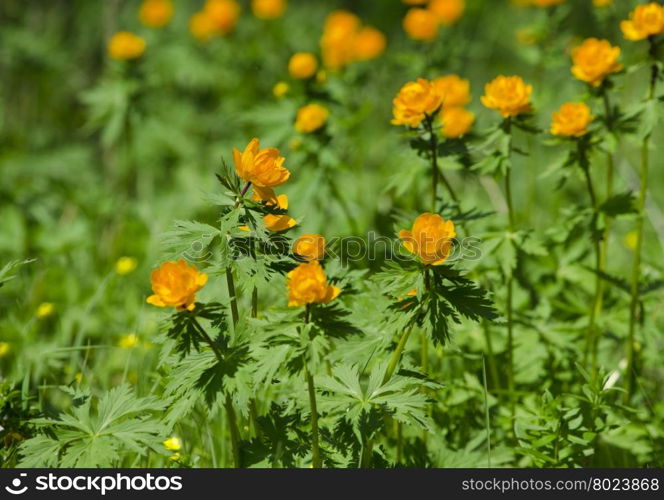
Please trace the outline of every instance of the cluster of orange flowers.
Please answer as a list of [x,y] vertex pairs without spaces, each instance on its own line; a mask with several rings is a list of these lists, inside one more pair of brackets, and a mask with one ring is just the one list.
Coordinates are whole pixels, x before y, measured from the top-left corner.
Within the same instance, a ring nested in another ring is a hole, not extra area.
[[441,26],[450,26],[456,22],[462,15],[465,9],[465,0],[403,0],[404,4],[417,6],[408,10],[403,20],[403,27],[408,36],[414,40],[430,42],[434,40],[437,36]]
[[358,16],[346,10],[337,10],[328,15],[325,21],[323,32],[320,42],[323,63],[328,69],[337,70],[353,62],[370,60],[379,56],[384,52],[387,42],[385,35],[374,27],[364,26]]
[[404,125],[415,128],[419,126],[426,118],[438,113],[442,123],[441,132],[445,138],[455,138],[463,136],[470,131],[474,121],[474,114],[464,108],[471,101],[469,81],[456,75],[445,75],[431,81],[421,78],[416,81],[406,83],[400,90],[393,100],[393,118],[392,123],[396,125]]

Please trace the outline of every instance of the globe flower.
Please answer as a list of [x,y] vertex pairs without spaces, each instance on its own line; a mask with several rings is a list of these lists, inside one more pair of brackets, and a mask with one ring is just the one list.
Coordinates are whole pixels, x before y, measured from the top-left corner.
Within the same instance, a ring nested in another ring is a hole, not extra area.
[[297,307],[315,303],[328,303],[337,297],[340,293],[340,289],[336,286],[327,284],[327,278],[318,260],[313,261],[301,264],[287,274],[287,287],[289,292],[288,303],[289,307]]
[[243,152],[233,149],[233,154],[237,175],[244,180],[251,183],[255,186],[262,187],[276,187],[286,182],[290,178],[290,173],[283,165],[285,158],[281,156],[279,150],[275,148],[267,148],[260,151],[260,143],[258,138],[252,139]]
[[309,79],[315,75],[318,67],[318,63],[314,54],[308,52],[304,53],[295,53],[290,59],[288,65],[288,70],[291,76],[296,79]]
[[431,0],[428,6],[428,8],[438,19],[441,24],[445,26],[449,26],[455,23],[462,15],[465,9],[465,0]]
[[421,78],[414,82],[408,82],[402,87],[393,101],[393,119],[391,123],[397,125],[406,125],[412,127],[417,127],[425,119],[426,115],[431,115],[442,105],[442,97],[438,92],[435,86],[430,81]]
[[503,118],[513,117],[531,111],[530,97],[532,92],[532,86],[525,84],[522,78],[518,76],[512,76],[508,77],[503,75],[497,77],[491,82],[485,85],[485,95],[481,97],[482,104],[488,108],[498,110]]
[[295,123],[295,129],[302,133],[311,133],[323,127],[329,115],[328,109],[321,105],[313,103],[313,104],[305,105],[298,110]]
[[471,102],[470,87],[470,82],[455,75],[447,75],[434,79],[432,82],[436,92],[441,95],[443,107],[462,107]]
[[252,0],[251,6],[254,16],[260,19],[269,20],[276,19],[282,16],[287,8],[287,4],[286,0]]
[[144,0],[139,11],[139,19],[142,24],[148,27],[157,28],[163,27],[171,20],[174,11],[172,1],[170,0]]
[[400,230],[399,236],[405,248],[411,253],[415,254],[424,265],[441,265],[449,258],[452,248],[453,240],[456,236],[454,224],[452,221],[446,221],[439,214],[424,213],[416,218],[414,222],[411,230]]
[[147,298],[147,303],[160,307],[175,307],[180,311],[187,310],[191,311],[195,308],[196,292],[203,288],[208,279],[207,275],[198,271],[194,266],[188,264],[183,258],[177,261],[169,261],[162,264],[159,268],[152,271],[151,276],[152,291],[155,293]]
[[356,35],[354,41],[354,60],[361,61],[370,60],[378,57],[384,52],[387,42],[386,36],[380,31],[372,27],[368,26],[361,29]]
[[202,42],[208,42],[214,35],[218,34],[217,26],[206,10],[204,10],[193,14],[189,21],[189,29],[193,37]]
[[429,42],[433,41],[436,37],[438,33],[440,22],[438,16],[428,9],[416,8],[411,8],[406,14],[403,20],[403,28],[407,35],[413,40]]
[[122,31],[113,35],[108,44],[107,48],[109,56],[113,59],[120,60],[130,60],[139,58],[145,51],[146,47],[146,43],[144,39],[130,32]]
[[307,261],[320,260],[324,259],[326,240],[322,235],[310,233],[306,233],[299,237],[294,244],[293,250],[296,255],[302,259]]
[[[277,208],[283,210],[287,210],[289,205],[288,199],[287,195],[283,194],[277,196],[271,188],[266,188],[254,186],[254,194],[252,199],[256,201],[262,201],[268,206]],[[295,220],[286,214],[268,214],[263,217],[263,221],[267,230],[274,232],[278,232],[283,231],[295,226],[297,224]],[[249,231],[248,226],[243,226],[238,229]]]
[[584,103],[567,103],[562,105],[558,111],[554,112],[552,116],[551,133],[556,136],[569,137],[580,137],[588,133],[588,125],[592,122],[593,118],[589,107]]
[[588,83],[593,86],[599,86],[609,74],[621,71],[623,67],[618,61],[621,51],[619,47],[612,46],[608,41],[594,38],[588,38],[580,46],[576,47],[572,50],[572,55],[573,65],[571,69],[572,74],[578,79]]
[[324,25],[323,34],[320,41],[323,62],[325,66],[331,69],[340,69],[353,61],[355,53],[355,37],[361,26],[360,19],[354,14],[345,10],[338,10],[333,12],[327,17]]
[[210,19],[216,30],[219,34],[226,35],[233,31],[239,17],[241,9],[236,0],[207,0],[203,10]]
[[454,107],[450,108],[444,107],[441,112],[440,119],[441,117],[442,127],[441,131],[443,136],[447,138],[458,138],[468,133],[472,127],[475,117],[473,113],[461,107]]
[[636,41],[642,40],[646,38],[664,33],[664,6],[652,2],[648,4],[638,6],[629,14],[629,20],[625,20],[621,22],[621,29],[625,38],[629,40]]

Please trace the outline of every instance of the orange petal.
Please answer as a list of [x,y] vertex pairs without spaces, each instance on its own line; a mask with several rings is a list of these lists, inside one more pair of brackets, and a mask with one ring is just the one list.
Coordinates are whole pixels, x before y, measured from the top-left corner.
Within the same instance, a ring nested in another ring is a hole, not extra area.
[[327,288],[325,297],[323,298],[321,302],[324,303],[328,303],[333,300],[339,295],[341,291],[339,287],[332,285],[331,285],[327,287]]
[[167,304],[163,302],[163,300],[157,295],[152,295],[147,298],[146,302],[152,305],[159,307],[167,307]]

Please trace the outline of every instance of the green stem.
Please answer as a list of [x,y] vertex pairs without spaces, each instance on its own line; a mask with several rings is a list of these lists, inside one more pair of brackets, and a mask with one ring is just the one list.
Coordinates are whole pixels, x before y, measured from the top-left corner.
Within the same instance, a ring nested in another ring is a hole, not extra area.
[[[506,306],[508,341],[508,364],[507,368],[508,380],[508,388],[512,421],[514,425],[515,411],[515,399],[514,391],[515,387],[514,374],[514,350],[513,327],[513,303],[514,281],[513,270],[510,269],[506,284],[507,290],[507,302]],[[504,178],[505,194],[508,216],[508,228],[511,238],[515,232],[515,217],[513,203],[511,181],[511,165],[508,165]],[[509,136],[509,141],[507,154],[511,158],[512,148],[511,123],[508,117],[506,125],[506,132]],[[507,243],[513,245],[512,239]]]
[[236,292],[233,275],[231,267],[226,268],[226,275],[228,291],[230,299],[231,312],[232,316],[232,321],[235,329],[239,320],[239,314],[237,300]]
[[406,330],[403,333],[396,348],[393,352],[383,379],[383,384],[387,383],[392,376],[401,358],[401,356],[413,328],[411,327]]
[[439,173],[438,162],[438,141],[437,136],[433,128],[433,117],[428,115],[427,114],[425,121],[425,125],[429,135],[430,157],[432,165],[432,178],[431,193],[432,197],[431,202],[431,213],[437,213],[437,190]]
[[[319,437],[318,416],[315,385],[314,378],[309,371],[308,367],[305,365],[304,371],[308,389],[311,418],[312,446],[312,462],[313,468],[322,468],[322,463],[320,454]],[[310,305],[307,303],[305,311],[305,324],[309,323],[311,314]]]
[[487,319],[482,319],[482,326],[484,334],[487,347],[487,351],[489,362],[489,368],[491,376],[493,383],[493,387],[499,391],[501,386],[500,381],[499,374],[494,353],[492,341],[491,337],[491,333]]

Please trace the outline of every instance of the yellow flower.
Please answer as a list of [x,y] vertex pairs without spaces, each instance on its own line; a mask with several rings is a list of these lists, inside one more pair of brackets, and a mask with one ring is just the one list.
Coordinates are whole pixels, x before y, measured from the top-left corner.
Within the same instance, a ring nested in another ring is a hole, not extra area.
[[43,319],[52,315],[55,309],[54,304],[48,302],[44,302],[39,305],[37,309],[36,314],[37,318]]
[[144,39],[132,33],[124,31],[120,31],[113,35],[109,42],[107,47],[109,56],[114,59],[119,60],[129,60],[138,58],[145,52],[146,46]]
[[[264,201],[266,205],[276,207],[282,210],[287,210],[289,205],[287,195],[283,194],[277,196],[272,188],[267,188],[254,186],[253,190],[254,192],[252,199],[256,201]],[[286,214],[277,215],[269,214],[262,217],[266,228],[270,231],[277,232],[286,230],[296,225],[296,221]],[[241,226],[239,229],[246,231],[250,230],[248,226]]]
[[138,336],[134,333],[130,333],[124,335],[119,338],[117,345],[124,349],[131,349],[135,347],[139,344],[139,340]]
[[275,84],[272,91],[274,96],[279,99],[284,97],[289,91],[290,90],[290,86],[287,82],[281,81]]
[[242,153],[234,148],[233,153],[236,171],[239,177],[248,182],[259,187],[276,187],[286,182],[290,178],[290,173],[283,165],[285,158],[281,156],[279,150],[275,148],[267,148],[260,151],[260,143],[258,139],[253,138]]
[[405,248],[410,252],[418,256],[422,263],[428,265],[441,265],[448,259],[452,249],[453,240],[456,236],[454,224],[452,221],[447,221],[437,214],[425,213],[417,217],[414,222],[411,230],[400,230],[399,236]]
[[375,28],[368,26],[360,30],[355,37],[354,42],[354,60],[361,61],[370,60],[376,58],[382,54],[385,50],[387,43],[386,37],[382,32]]
[[311,133],[323,127],[328,118],[329,114],[328,109],[321,105],[313,103],[313,104],[305,105],[298,110],[295,123],[295,129],[302,133]]
[[449,108],[445,107],[441,110],[442,132],[443,136],[447,138],[458,138],[468,133],[472,127],[475,117],[473,113],[461,107],[453,107]]
[[465,9],[465,0],[431,0],[428,6],[428,9],[435,14],[442,25],[447,26],[454,24],[461,16]]
[[301,52],[293,55],[290,59],[288,65],[288,70],[291,76],[296,79],[309,79],[315,75],[318,67],[318,63],[315,55],[308,52]]
[[325,22],[320,44],[321,44],[322,57],[324,65],[329,68],[337,70],[352,62],[355,55],[355,44],[354,39],[361,26],[360,19],[354,14],[345,10],[337,10],[328,15]]
[[422,41],[430,42],[434,40],[438,33],[440,22],[437,15],[430,10],[419,8],[411,8],[406,14],[403,20],[403,29],[411,39]]
[[442,105],[445,107],[462,107],[471,102],[470,87],[470,82],[455,75],[448,75],[439,77],[433,80],[432,83],[437,93],[441,95],[442,99]]
[[276,19],[282,16],[287,8],[287,4],[286,0],[252,0],[251,8],[254,16],[260,19],[269,20]]
[[403,3],[407,5],[425,5],[427,4],[429,0],[402,0],[402,4]]
[[137,261],[134,257],[130,257],[124,256],[117,260],[115,267],[116,273],[120,275],[125,275],[129,274],[135,270],[137,266]]
[[180,438],[175,436],[173,436],[162,442],[164,443],[163,444],[167,450],[176,452],[182,449],[182,442]]
[[144,0],[139,11],[139,20],[143,25],[154,28],[159,28],[165,26],[171,20],[174,11],[172,1],[170,0]]
[[175,307],[179,310],[191,310],[195,309],[196,292],[203,288],[208,279],[207,275],[198,271],[194,266],[188,264],[183,258],[177,261],[169,261],[162,264],[159,268],[152,271],[151,276],[152,291],[155,293],[147,298],[147,302],[158,307]]
[[629,14],[629,20],[621,21],[621,29],[625,38],[634,41],[642,40],[646,38],[664,33],[664,6],[652,2],[648,4],[638,6]]
[[215,23],[206,10],[202,10],[193,14],[189,21],[189,30],[194,37],[201,42],[208,42],[212,37],[218,33],[218,31]]
[[210,19],[215,28],[216,31],[223,35],[228,34],[233,31],[239,17],[241,9],[236,0],[207,0],[207,1],[204,7],[204,11]]
[[571,69],[572,74],[578,79],[588,83],[593,86],[599,86],[608,74],[619,72],[623,67],[618,61],[621,51],[619,47],[612,46],[608,41],[594,38],[590,38],[585,40],[580,46],[575,47],[572,51],[572,55],[573,65]]
[[302,306],[313,303],[328,303],[337,297],[340,293],[340,289],[333,285],[328,285],[326,276],[318,260],[313,261],[301,264],[287,274],[287,285],[289,292],[289,299],[288,305],[291,307]]
[[74,376],[75,381],[80,384],[82,380],[83,376],[84,375],[80,372],[77,372]]
[[605,7],[613,4],[613,0],[593,0],[593,5],[597,7]]
[[532,0],[532,5],[543,8],[561,4],[565,2],[565,0]]
[[632,231],[628,233],[627,233],[624,238],[624,243],[627,248],[631,250],[635,250],[637,246],[638,242],[638,235],[637,231]]
[[588,125],[592,122],[593,118],[589,107],[584,103],[567,103],[562,105],[558,111],[554,112],[552,116],[551,133],[556,136],[573,137],[579,137],[588,133]]
[[293,247],[294,253],[306,261],[319,260],[324,259],[326,240],[322,235],[311,233],[305,233],[296,240]]
[[9,353],[10,349],[10,344],[6,342],[0,342],[0,357],[4,357],[5,356]]
[[509,77],[500,75],[491,82],[485,85],[485,95],[481,97],[482,104],[488,108],[497,110],[505,118],[516,116],[531,111],[530,98],[532,91],[532,86],[525,84],[522,78],[518,76],[513,76]]
[[402,87],[393,101],[393,119],[391,123],[395,125],[406,125],[412,127],[417,127],[424,120],[425,116],[433,114],[442,104],[442,97],[438,92],[436,87],[432,82],[421,78],[414,82],[408,82]]

